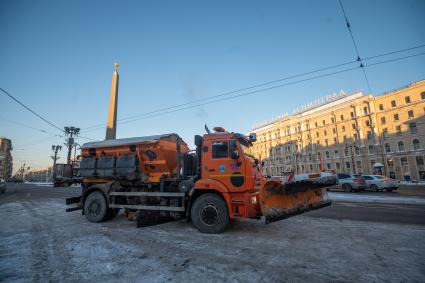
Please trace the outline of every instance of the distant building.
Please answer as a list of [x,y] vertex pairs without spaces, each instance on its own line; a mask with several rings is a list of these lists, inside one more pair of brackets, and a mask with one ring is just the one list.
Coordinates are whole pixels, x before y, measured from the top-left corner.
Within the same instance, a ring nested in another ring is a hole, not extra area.
[[11,178],[13,169],[13,161],[11,153],[12,148],[12,144],[11,140],[4,137],[0,137],[0,178],[3,179],[8,180]]
[[374,173],[381,173],[390,177],[400,179],[423,180],[425,176],[424,158],[425,152],[425,79],[400,89],[389,92],[379,96],[365,95],[360,91],[349,95],[343,93],[331,95],[295,110],[292,115],[285,115],[267,123],[254,127],[253,131],[257,133],[257,141],[251,149],[251,154],[265,161],[264,174],[271,175],[281,175],[286,168],[291,168],[298,173],[317,172],[321,169],[340,172],[369,174]]

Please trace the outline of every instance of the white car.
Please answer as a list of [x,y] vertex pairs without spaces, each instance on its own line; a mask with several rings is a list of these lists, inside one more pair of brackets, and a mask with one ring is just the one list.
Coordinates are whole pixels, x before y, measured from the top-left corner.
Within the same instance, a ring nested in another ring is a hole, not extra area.
[[397,189],[398,187],[398,181],[384,176],[378,175],[364,175],[362,176],[365,180],[368,188],[372,190],[373,191],[381,191],[385,190],[389,192],[390,192]]

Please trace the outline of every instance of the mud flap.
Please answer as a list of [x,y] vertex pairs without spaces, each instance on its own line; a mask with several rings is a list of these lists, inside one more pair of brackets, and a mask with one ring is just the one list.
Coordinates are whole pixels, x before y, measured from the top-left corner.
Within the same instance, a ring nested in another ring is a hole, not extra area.
[[321,177],[303,180],[290,183],[284,183],[278,179],[271,179],[264,182],[259,194],[259,201],[262,213],[266,224],[276,221],[314,209],[322,208],[331,204],[331,202],[328,198],[326,187],[333,185],[336,181],[336,177],[331,176]]

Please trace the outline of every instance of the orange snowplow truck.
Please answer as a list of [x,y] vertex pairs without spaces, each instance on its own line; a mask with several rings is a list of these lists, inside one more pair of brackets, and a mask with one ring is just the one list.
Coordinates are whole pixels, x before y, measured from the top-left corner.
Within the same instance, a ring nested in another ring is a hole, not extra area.
[[202,233],[221,233],[232,219],[255,219],[268,223],[305,211],[330,205],[325,187],[335,184],[336,180],[334,176],[311,175],[306,178],[298,180],[292,176],[285,181],[281,179],[263,178],[260,171],[261,165],[259,161],[243,151],[257,140],[255,134],[245,135],[228,132],[217,126],[212,134],[208,131],[204,136],[195,136],[196,151],[190,151],[186,143],[176,134],[120,139],[86,143],[82,147],[82,155],[77,182],[81,182],[83,188],[81,196],[66,199],[67,204],[78,203],[76,207],[68,208],[67,211],[82,210],[89,222],[100,222],[113,218],[121,208],[130,220],[137,220],[138,226],[144,226],[169,220],[187,218]]

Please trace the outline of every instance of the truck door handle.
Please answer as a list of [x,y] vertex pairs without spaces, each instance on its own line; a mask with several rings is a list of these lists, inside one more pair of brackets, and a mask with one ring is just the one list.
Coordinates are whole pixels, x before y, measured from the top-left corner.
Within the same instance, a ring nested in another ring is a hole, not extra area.
[[209,169],[209,172],[215,172],[215,169]]

